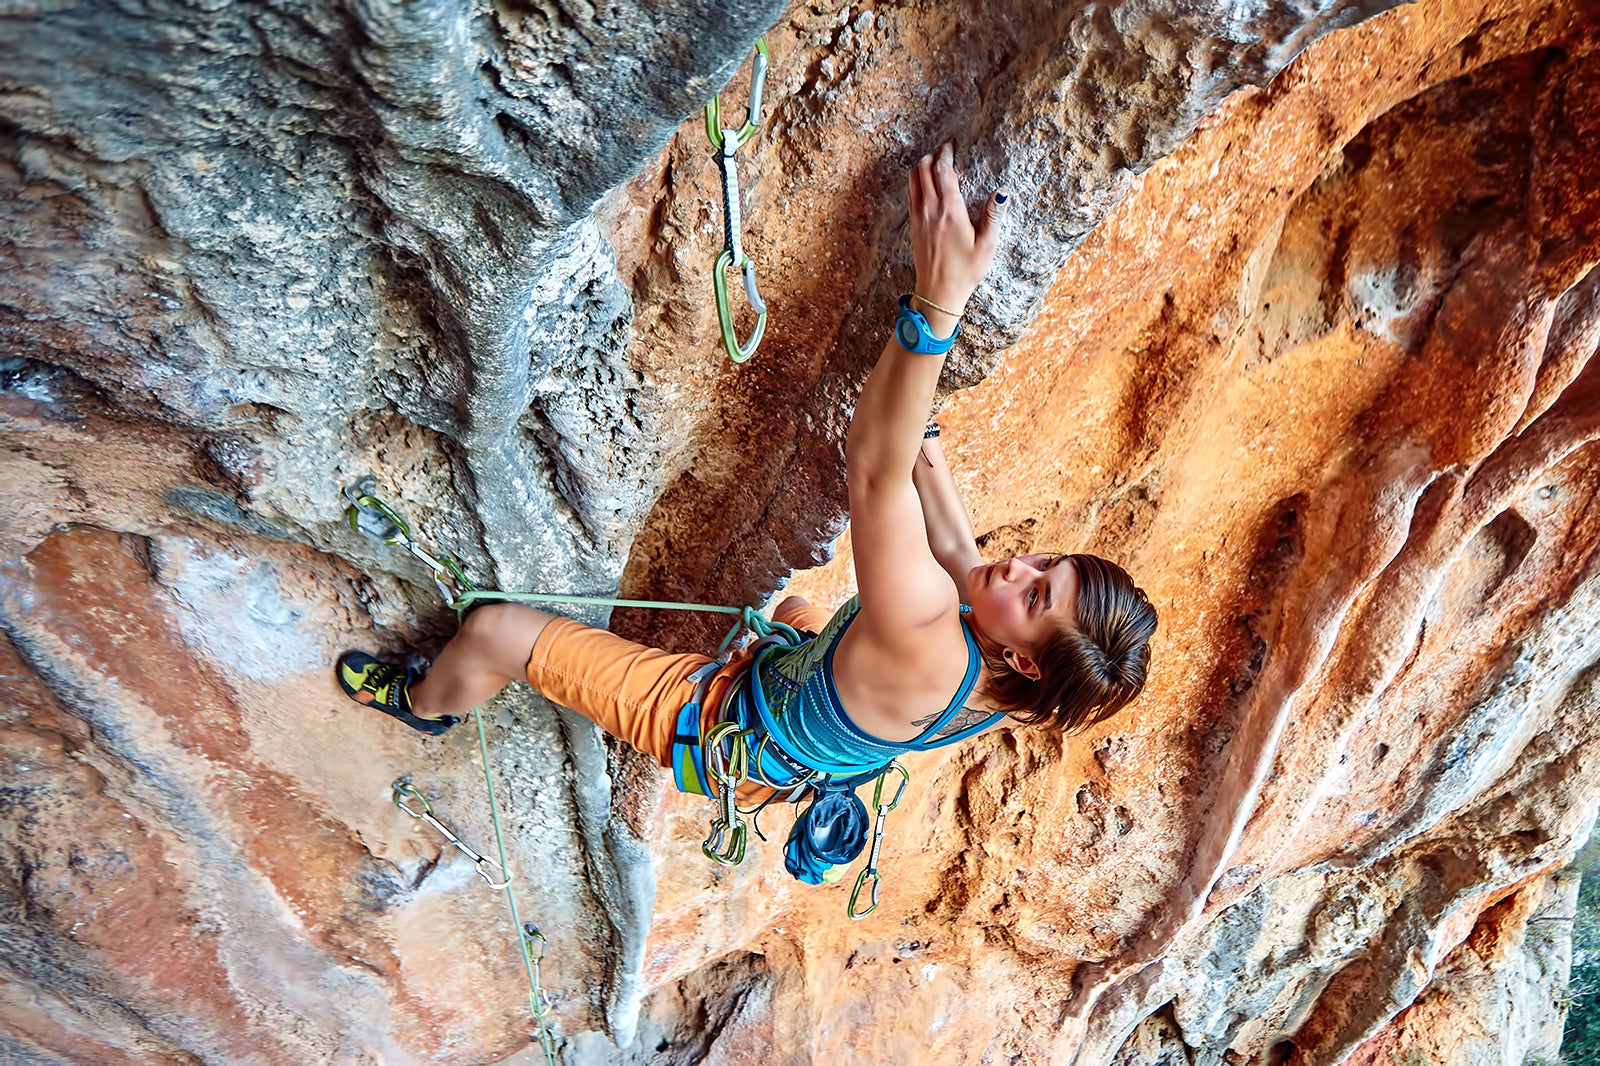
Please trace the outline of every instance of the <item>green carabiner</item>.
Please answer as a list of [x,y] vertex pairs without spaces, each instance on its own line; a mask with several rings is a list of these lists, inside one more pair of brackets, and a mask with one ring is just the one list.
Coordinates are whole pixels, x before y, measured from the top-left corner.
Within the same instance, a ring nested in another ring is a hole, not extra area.
[[[875,869],[863,869],[858,878],[848,904],[847,912],[850,919],[859,920],[866,917],[877,908],[880,878]],[[864,885],[868,882],[870,877],[871,883],[870,905],[864,910],[858,911],[856,907]]]
[[733,866],[741,864],[746,850],[747,825],[741,820],[737,820],[730,826],[719,820],[713,822],[711,833],[702,846],[703,855],[720,865]]
[[750,89],[746,123],[736,131],[724,131],[721,126],[720,94],[713,97],[705,106],[705,117],[708,136],[714,146],[720,151],[724,150],[725,136],[732,139],[734,148],[742,146],[753,136],[758,125],[764,85],[769,59],[769,51],[764,34],[757,39],[755,46],[756,51]]
[[[748,756],[747,735],[734,722],[721,722],[706,733],[703,743],[710,763],[708,775],[716,784],[719,814],[712,819],[710,831],[701,851],[711,860],[722,865],[739,865],[742,861],[746,850],[747,826],[740,817],[736,804],[736,788],[748,775]],[[731,753],[725,757],[721,747],[725,741],[731,741]]]
[[[900,801],[909,783],[909,772],[897,762],[892,762],[878,777],[875,783],[873,806],[884,814],[895,809]],[[891,771],[899,773],[901,778],[891,801],[885,806],[882,801],[883,783]]]
[[393,528],[371,534],[384,543],[392,546],[404,544],[412,539],[409,527],[401,516],[381,500],[369,494],[346,495],[352,501],[347,510],[347,522],[354,532],[364,532],[359,521],[363,514],[377,516],[378,520],[388,523]]
[[747,255],[743,257],[742,267],[744,284],[750,305],[758,315],[752,334],[741,344],[736,333],[726,279],[726,271],[737,264],[732,250],[726,249],[719,256],[714,266],[714,284],[720,331],[726,353],[734,363],[743,363],[754,354],[762,340],[767,319],[767,310],[757,288],[753,261]]

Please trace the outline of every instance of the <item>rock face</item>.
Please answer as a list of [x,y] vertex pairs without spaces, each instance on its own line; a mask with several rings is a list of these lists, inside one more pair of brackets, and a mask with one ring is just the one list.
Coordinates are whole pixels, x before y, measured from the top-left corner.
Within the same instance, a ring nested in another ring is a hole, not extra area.
[[[1062,6],[612,5],[98,6],[68,0],[0,9],[0,144],[5,270],[0,276],[0,687],[1,1049],[22,1061],[490,1061],[531,1056],[524,965],[503,904],[466,857],[388,802],[404,773],[473,847],[494,852],[478,738],[469,726],[430,742],[349,708],[327,675],[345,647],[432,652],[452,627],[421,566],[346,527],[341,491],[369,475],[431,544],[498,586],[728,602],[756,600],[829,553],[844,521],[841,446],[851,404],[909,269],[901,198],[906,164],[951,135],[975,197],[1002,183],[1018,197],[1006,252],[974,304],[940,421],[986,552],[1092,550],[1127,564],[1162,611],[1151,690],[1134,708],[1076,738],[1016,730],[911,763],[913,784],[889,823],[883,905],[863,923],[844,920],[848,884],[811,890],[788,879],[771,844],[729,871],[699,857],[708,809],[579,719],[515,686],[483,710],[521,911],[550,937],[542,972],[569,1061],[1385,1063],[1417,1052],[1453,1064],[1553,1053],[1560,1029],[1562,867],[1589,833],[1600,796],[1600,505],[1600,63],[1595,5],[1476,2]],[[718,89],[742,113],[751,43],[765,29],[773,52],[762,132],[741,153],[746,235],[773,318],[756,359],[736,369],[720,353],[708,273],[721,243],[720,190],[697,107]],[[618,611],[613,628],[675,648],[706,647],[718,622]],[[823,601],[848,588],[848,540],[792,585]]]

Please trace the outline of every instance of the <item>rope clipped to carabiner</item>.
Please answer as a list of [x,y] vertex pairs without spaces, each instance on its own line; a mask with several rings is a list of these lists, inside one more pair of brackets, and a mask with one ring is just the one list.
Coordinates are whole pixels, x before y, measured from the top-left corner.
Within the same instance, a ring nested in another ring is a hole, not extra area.
[[[410,775],[405,775],[392,784],[392,800],[398,808],[412,818],[425,821],[445,837],[448,842],[468,857],[475,864],[477,872],[491,888],[498,889],[504,888],[511,883],[513,876],[502,864],[499,869],[500,880],[496,880],[489,872],[489,860],[466,844],[447,826],[437,818],[429,801],[424,794],[411,783]],[[415,810],[408,804],[408,800],[414,800],[421,805],[421,810]]]
[[[725,230],[725,247],[715,262],[713,276],[720,330],[726,352],[733,362],[742,363],[754,354],[763,337],[767,318],[767,307],[758,290],[754,264],[743,248],[740,194],[735,152],[753,137],[758,127],[763,89],[769,58],[767,40],[763,36],[757,39],[746,121],[737,131],[721,127],[720,93],[706,104],[705,118],[708,137],[716,152],[721,168]],[[741,345],[736,335],[728,292],[726,274],[729,269],[742,270],[744,286],[750,306],[757,314],[757,321],[749,338]]]
[[688,610],[735,615],[737,620],[721,640],[714,657],[721,660],[734,641],[747,629],[759,639],[777,633],[794,643],[801,641],[797,631],[787,624],[768,619],[756,608],[671,601],[639,600],[571,594],[519,593],[477,588],[457,561],[448,556],[434,556],[423,549],[413,536],[409,526],[397,512],[370,491],[376,480],[368,475],[343,493],[350,502],[346,517],[351,529],[375,537],[390,545],[403,547],[430,569],[435,584],[448,606],[459,613],[475,602],[502,601],[535,604],[561,604],[675,610]]
[[[531,973],[530,1009],[538,1030],[538,1036],[549,1066],[554,1066],[556,1058],[555,1038],[553,1028],[546,1016],[554,1010],[542,986],[541,964],[545,956],[547,941],[541,930],[533,922],[522,923],[520,931],[523,948],[524,959]],[[534,949],[537,941],[537,955]]]
[[[877,869],[885,828],[886,815],[898,805],[909,782],[909,773],[897,762],[892,762],[876,780],[873,801],[876,811],[872,844],[867,864],[858,877],[848,905],[848,915],[853,920],[861,920],[877,908],[881,878]],[[883,796],[885,779],[892,772],[897,772],[901,779],[892,798],[885,804]],[[870,882],[870,904],[866,909],[857,911],[858,901],[863,889]]]
[[377,479],[369,475],[360,479],[355,486],[342,490],[350,505],[347,509],[347,522],[352,530],[375,538],[390,546],[401,546],[430,569],[436,587],[445,601],[457,609],[452,601],[460,594],[477,589],[458,562],[449,556],[435,557],[423,550],[414,538],[408,523],[382,500],[371,493]]

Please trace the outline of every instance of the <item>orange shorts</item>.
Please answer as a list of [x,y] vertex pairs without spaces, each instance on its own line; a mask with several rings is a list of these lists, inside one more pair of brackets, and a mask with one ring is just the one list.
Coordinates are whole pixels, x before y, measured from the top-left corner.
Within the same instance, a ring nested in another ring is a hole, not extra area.
[[[565,618],[556,618],[544,628],[532,648],[526,671],[528,682],[546,697],[590,719],[603,730],[653,758],[664,767],[671,767],[671,746],[678,714],[694,696],[697,685],[689,676],[713,660],[704,654],[668,653]],[[738,655],[712,677],[703,706],[702,735],[710,728],[730,686],[748,659]],[[834,612],[810,604],[775,614],[775,620],[802,630],[821,631]]]

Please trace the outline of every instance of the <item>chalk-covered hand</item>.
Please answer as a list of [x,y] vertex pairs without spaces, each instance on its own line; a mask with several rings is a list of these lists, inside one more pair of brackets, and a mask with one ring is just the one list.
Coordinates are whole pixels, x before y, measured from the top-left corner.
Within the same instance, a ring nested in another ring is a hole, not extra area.
[[[967,205],[962,197],[954,167],[952,146],[949,142],[919,160],[910,174],[910,225],[917,295],[958,313],[991,266],[1010,199],[1002,190],[991,194],[976,226],[972,224]],[[954,321],[926,306],[918,306],[937,334],[953,329]]]

